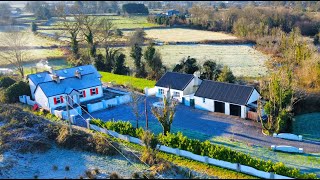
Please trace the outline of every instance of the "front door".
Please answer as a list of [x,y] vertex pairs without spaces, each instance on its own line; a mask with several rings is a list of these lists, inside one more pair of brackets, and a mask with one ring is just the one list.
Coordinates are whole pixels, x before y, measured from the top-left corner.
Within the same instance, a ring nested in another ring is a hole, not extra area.
[[185,104],[185,97],[182,97],[182,104]]
[[190,99],[190,106],[193,107],[195,106],[195,100],[194,99]]

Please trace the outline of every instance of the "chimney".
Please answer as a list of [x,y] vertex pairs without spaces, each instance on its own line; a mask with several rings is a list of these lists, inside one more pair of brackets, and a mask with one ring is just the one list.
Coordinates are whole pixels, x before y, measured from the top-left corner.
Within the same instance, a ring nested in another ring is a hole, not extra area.
[[195,86],[199,86],[201,82],[200,78],[199,80],[200,76],[200,71],[196,71],[195,73],[194,71],[194,75],[193,73],[195,80]]
[[54,74],[53,76],[52,74],[52,78],[55,82],[56,80],[56,83],[60,83],[60,79],[58,75]]
[[80,80],[81,78],[81,71],[80,73],[77,69],[75,72],[75,76],[79,78]]

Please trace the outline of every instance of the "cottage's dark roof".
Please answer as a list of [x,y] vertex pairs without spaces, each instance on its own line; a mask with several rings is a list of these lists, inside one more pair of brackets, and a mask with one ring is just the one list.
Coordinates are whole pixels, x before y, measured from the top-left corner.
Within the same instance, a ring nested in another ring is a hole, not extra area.
[[241,105],[246,105],[248,100],[250,97],[254,89],[254,87],[250,86],[240,85],[228,83],[212,81],[208,80],[203,80],[198,89],[195,93],[195,96],[202,97],[219,101],[231,103]]
[[184,90],[186,87],[194,77],[194,75],[190,74],[185,74],[174,72],[167,72],[166,74],[161,77],[158,81],[155,86],[163,87],[167,88],[170,86],[171,89],[182,90]]

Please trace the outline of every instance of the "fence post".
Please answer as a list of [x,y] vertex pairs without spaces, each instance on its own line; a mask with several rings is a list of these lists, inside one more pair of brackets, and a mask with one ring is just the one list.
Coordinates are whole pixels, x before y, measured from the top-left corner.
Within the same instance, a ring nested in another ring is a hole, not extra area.
[[240,163],[237,163],[237,172],[241,172],[241,167]]
[[204,158],[206,164],[210,163],[208,161],[208,156],[204,156],[205,160]]
[[71,124],[75,124],[75,115],[71,115],[70,118]]
[[88,129],[90,129],[90,120],[92,119],[89,118],[87,119],[86,120],[86,124]]
[[270,179],[274,179],[274,172],[270,172]]
[[176,148],[176,153],[179,157],[180,155],[180,149],[178,148]]

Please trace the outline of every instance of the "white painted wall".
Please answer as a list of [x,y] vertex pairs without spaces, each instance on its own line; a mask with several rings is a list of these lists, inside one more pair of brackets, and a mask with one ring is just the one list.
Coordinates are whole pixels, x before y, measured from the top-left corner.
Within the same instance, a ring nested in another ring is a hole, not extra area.
[[[93,87],[85,89],[86,93],[86,97],[84,98],[80,98],[80,102],[82,102],[86,101],[91,100],[102,97],[103,95],[102,86],[95,86],[97,87]],[[47,98],[49,99],[50,108],[62,107],[66,106],[65,99],[66,94],[63,94],[59,95]],[[59,97],[62,96],[64,97],[64,102],[59,104],[54,105],[54,97]],[[90,93],[90,89],[93,88],[98,88],[98,94],[92,95],[91,97]]]
[[195,108],[203,110],[205,110],[209,111],[214,112],[214,100],[208,99],[206,97],[205,102],[204,104],[203,102],[203,98],[201,97],[194,96],[195,104]]
[[[170,92],[171,96],[173,96],[174,92],[179,92],[180,94],[180,96],[178,97],[173,97],[176,99],[181,103],[182,102],[183,92],[183,91],[178,90],[174,89],[170,89]],[[168,90],[169,90],[169,88],[166,88],[155,86],[156,90],[156,97],[163,98],[163,95],[159,94],[159,89],[164,89],[164,95],[166,95]]]
[[[81,91],[85,91],[86,93],[86,97],[80,98],[80,102],[83,102],[91,100],[102,97],[103,95],[103,91],[102,86],[95,86],[97,87],[93,87],[85,89],[79,90],[79,92]],[[90,93],[90,89],[92,89],[93,88],[98,88],[98,94],[96,94],[91,96]]]
[[38,88],[37,89],[35,93],[35,100],[39,106],[47,110],[50,110],[50,107],[48,103],[48,99],[41,88],[40,87]]
[[35,99],[35,93],[34,92],[36,87],[34,83],[33,83],[31,79],[27,80],[29,81],[29,85],[31,93],[32,100],[33,99]]
[[258,100],[260,96],[258,92],[257,92],[255,88],[251,95],[247,103],[248,104],[252,103],[253,102]]
[[198,88],[198,87],[202,81],[202,80],[195,77],[195,79],[194,77],[184,90],[183,93],[184,91],[183,95],[187,95],[194,94]]
[[247,114],[247,109],[249,109],[245,106],[241,105],[241,118],[246,118]]
[[230,103],[225,102],[224,105],[225,103],[225,113],[226,115],[230,115]]

